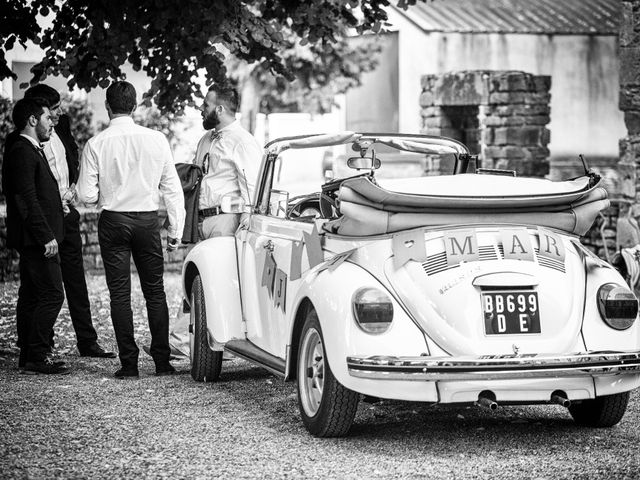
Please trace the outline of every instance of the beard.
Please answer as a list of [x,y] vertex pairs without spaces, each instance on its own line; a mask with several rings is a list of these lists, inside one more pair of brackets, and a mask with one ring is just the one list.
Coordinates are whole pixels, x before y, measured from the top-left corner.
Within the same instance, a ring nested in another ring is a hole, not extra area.
[[51,136],[52,132],[52,127],[46,128],[48,127],[46,127],[40,123],[39,122],[36,126],[36,133],[37,137],[40,142],[45,142],[49,140]]
[[217,113],[218,112],[212,111],[210,114],[203,118],[203,122],[202,123],[205,130],[210,130],[216,128],[220,123],[220,119]]

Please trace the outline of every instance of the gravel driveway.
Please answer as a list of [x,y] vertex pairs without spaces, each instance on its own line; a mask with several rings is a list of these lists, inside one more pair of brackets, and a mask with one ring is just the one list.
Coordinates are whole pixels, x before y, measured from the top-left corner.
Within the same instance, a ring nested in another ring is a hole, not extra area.
[[[75,341],[66,308],[57,325],[57,349],[74,371],[67,377],[23,376],[16,370],[17,354],[14,344],[14,306],[17,295],[17,284],[0,284],[0,478],[319,478],[540,479],[639,478],[640,395],[634,391],[625,419],[614,429],[578,429],[566,411],[559,406],[503,407],[494,412],[476,407],[445,407],[402,402],[361,403],[351,435],[342,439],[316,439],[308,435],[299,418],[294,386],[240,360],[225,361],[220,383],[199,385],[191,380],[186,362],[175,363],[180,375],[155,378],[152,360],[142,353],[140,381],[122,381],[111,378],[119,361],[80,358],[74,348]],[[109,320],[108,295],[103,277],[92,277],[88,280],[101,343],[114,349],[115,343]],[[148,341],[144,304],[137,280],[134,284],[134,314],[139,345]],[[171,311],[176,311],[180,298],[178,275],[166,275],[166,286]]]

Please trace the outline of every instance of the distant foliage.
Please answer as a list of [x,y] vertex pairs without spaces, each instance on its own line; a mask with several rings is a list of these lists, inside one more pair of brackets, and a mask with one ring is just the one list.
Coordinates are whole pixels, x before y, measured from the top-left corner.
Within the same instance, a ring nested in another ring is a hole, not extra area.
[[[8,135],[14,128],[11,118],[13,103],[10,99],[0,96],[0,173],[2,168],[5,140]],[[5,198],[0,186],[0,202],[4,202]],[[1,181],[1,172],[0,174],[0,183]]]
[[79,152],[81,152],[87,140],[95,134],[95,130],[92,123],[93,117],[93,113],[86,98],[78,98],[68,94],[61,94],[61,103],[63,111],[67,113],[70,119],[71,130],[75,140],[79,148]]

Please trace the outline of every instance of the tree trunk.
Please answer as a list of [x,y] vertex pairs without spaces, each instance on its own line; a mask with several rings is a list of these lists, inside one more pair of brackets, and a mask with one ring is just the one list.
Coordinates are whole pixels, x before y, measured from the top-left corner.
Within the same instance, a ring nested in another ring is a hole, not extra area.
[[261,100],[260,93],[260,89],[257,80],[252,73],[241,85],[241,101],[240,105],[241,123],[247,130],[253,134],[256,128],[256,120]]

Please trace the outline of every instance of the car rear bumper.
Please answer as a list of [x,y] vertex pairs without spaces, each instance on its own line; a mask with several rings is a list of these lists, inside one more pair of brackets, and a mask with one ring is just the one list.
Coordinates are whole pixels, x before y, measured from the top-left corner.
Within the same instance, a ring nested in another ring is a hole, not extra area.
[[373,356],[365,357],[351,356],[346,358],[349,374],[353,377],[384,380],[436,381],[461,380],[501,380],[505,379],[593,376],[624,374],[635,374],[640,372],[640,351],[630,352],[603,351],[568,354],[559,354],[489,355],[473,357],[407,357]]

